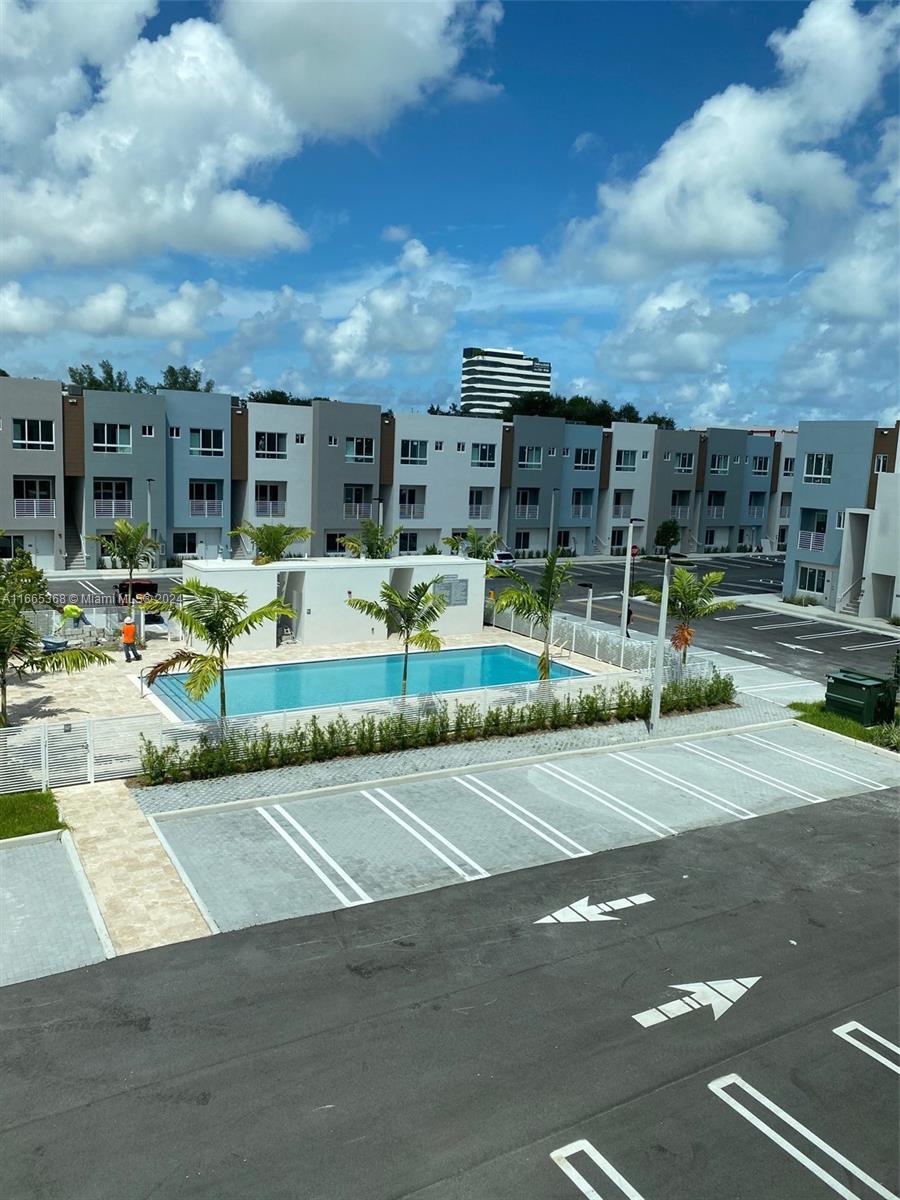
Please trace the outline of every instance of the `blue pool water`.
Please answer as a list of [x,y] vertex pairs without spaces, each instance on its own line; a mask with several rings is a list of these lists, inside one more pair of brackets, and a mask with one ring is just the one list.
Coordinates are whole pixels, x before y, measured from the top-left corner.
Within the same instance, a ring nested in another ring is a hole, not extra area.
[[[399,696],[402,673],[402,654],[228,669],[226,673],[226,700],[229,716],[362,702]],[[510,646],[494,646],[411,654],[409,661],[408,694],[449,692],[480,687],[536,681],[538,657]],[[218,691],[215,687],[198,703],[189,698],[183,688],[184,674],[175,674],[158,679],[151,690],[177,715],[188,722],[218,718]],[[573,677],[584,673],[559,663],[552,663],[551,678]]]

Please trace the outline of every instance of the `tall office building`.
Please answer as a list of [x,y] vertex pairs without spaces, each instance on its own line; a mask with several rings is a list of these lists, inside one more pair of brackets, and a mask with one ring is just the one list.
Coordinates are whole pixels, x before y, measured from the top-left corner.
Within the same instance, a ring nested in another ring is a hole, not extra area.
[[550,392],[551,364],[509,348],[499,349],[468,347],[463,350],[461,381],[461,408],[464,413],[472,415],[506,415],[510,409],[510,403],[516,396],[529,392]]

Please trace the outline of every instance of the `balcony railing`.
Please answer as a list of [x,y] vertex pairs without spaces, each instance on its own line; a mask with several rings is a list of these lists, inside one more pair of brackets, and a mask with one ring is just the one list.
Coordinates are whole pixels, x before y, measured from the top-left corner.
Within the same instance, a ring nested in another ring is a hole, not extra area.
[[708,506],[706,510],[706,518],[712,520],[723,519],[725,516],[725,506]]
[[416,503],[412,504],[399,504],[399,517],[401,520],[406,519],[422,519],[424,516],[424,504]]
[[819,552],[823,551],[825,546],[825,533],[805,530],[800,530],[798,540],[798,549]]
[[779,518],[789,518],[791,514],[791,505],[781,506],[779,513]]
[[256,517],[284,517],[285,513],[285,501],[258,501],[255,502]]
[[222,501],[217,499],[197,500],[191,499],[189,502],[191,517],[203,518],[206,517],[222,517]]
[[764,507],[757,506],[753,506],[747,508],[748,519],[753,520],[762,518],[764,514]]
[[468,507],[468,515],[470,519],[489,519],[491,515],[491,505],[484,505],[470,504]]
[[632,511],[632,505],[629,504],[625,505],[613,505],[612,512],[612,518],[630,518]]
[[521,519],[537,519],[539,514],[539,505],[516,505],[515,512],[515,517]]
[[372,514],[372,502],[365,502],[363,503],[344,503],[343,508],[343,518],[350,519],[370,518]]
[[672,506],[670,510],[670,518],[678,520],[688,520],[690,511],[689,506]]
[[129,499],[112,499],[96,498],[94,502],[94,518],[131,518],[133,514],[133,502]]
[[590,518],[592,514],[592,505],[579,505],[573,504],[571,508],[572,519],[583,519]]
[[30,518],[42,516],[56,517],[56,503],[54,498],[45,498],[43,499],[14,499],[14,514],[16,518]]

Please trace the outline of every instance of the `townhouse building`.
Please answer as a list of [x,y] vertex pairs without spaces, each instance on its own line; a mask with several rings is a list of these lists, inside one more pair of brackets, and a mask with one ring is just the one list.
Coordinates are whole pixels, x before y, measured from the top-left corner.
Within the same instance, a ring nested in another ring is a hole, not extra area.
[[675,520],[681,532],[681,540],[672,548],[681,553],[694,552],[693,533],[698,517],[697,511],[701,496],[696,486],[700,464],[701,432],[694,430],[659,430],[655,434],[652,451],[650,496],[643,539],[648,547],[653,546],[656,532],[664,521]]
[[629,523],[634,527],[633,544],[643,549],[655,532],[655,527],[649,530],[653,457],[657,429],[654,425],[614,422],[604,438],[604,461],[600,484],[600,499],[596,538],[596,554],[624,554],[627,548]]
[[797,434],[796,457],[784,576],[784,596],[808,595],[837,611],[860,612],[885,617],[898,611],[896,549],[890,547],[890,531],[898,526],[896,512],[889,511],[896,498],[896,485],[891,478],[882,489],[880,477],[896,475],[899,422],[894,427],[879,427],[872,421],[818,421],[800,423]]
[[0,379],[0,531],[0,555],[8,557],[17,549],[27,550],[40,568],[60,570],[65,567],[65,490],[64,446],[60,384],[49,381]]
[[164,403],[166,418],[166,500],[167,522],[164,541],[167,559],[229,557],[232,522],[233,429],[232,398],[229,394],[161,390],[156,395]]
[[[313,405],[292,405],[255,402],[232,406],[232,445],[235,462],[232,473],[232,511],[235,525],[281,523],[301,528],[313,528]],[[232,556],[243,557],[253,549],[240,538],[232,541]],[[299,555],[309,552],[307,543],[295,543],[287,553]],[[242,439],[242,429],[246,429],[246,439]]]

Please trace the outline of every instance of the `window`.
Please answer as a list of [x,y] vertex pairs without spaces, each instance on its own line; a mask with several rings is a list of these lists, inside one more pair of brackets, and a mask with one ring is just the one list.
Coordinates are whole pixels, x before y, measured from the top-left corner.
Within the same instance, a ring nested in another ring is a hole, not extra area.
[[616,526],[611,531],[611,548],[621,548],[625,546],[625,527],[621,526]]
[[562,451],[562,456],[566,458],[570,457],[570,447],[564,447]]
[[668,462],[671,460],[671,451],[666,451],[663,455],[663,461]]
[[197,553],[197,537],[196,532],[188,531],[175,531],[173,534],[173,554],[177,556]]
[[427,440],[401,439],[400,463],[408,465],[427,465]]
[[405,530],[400,533],[398,546],[400,554],[415,554],[417,550],[418,532]]
[[170,426],[168,431],[170,439],[180,439],[181,433],[180,426]]
[[817,568],[801,566],[799,570],[799,581],[798,586],[799,590],[824,594],[825,590],[825,570],[821,568]]
[[295,433],[295,444],[301,445],[305,443],[305,433]]
[[[328,435],[328,447],[338,447],[338,437],[335,435]],[[336,535],[327,535],[330,536],[338,536]]]
[[530,531],[516,531],[514,539],[514,550],[528,550],[530,547]]
[[541,468],[543,455],[542,447],[538,446],[520,446],[518,450],[518,467],[524,469],[537,469]]
[[190,428],[189,455],[194,456],[214,456],[219,457],[224,456],[224,430],[215,428]]
[[716,529],[710,528],[705,530],[704,539],[704,545],[711,547],[715,545]]
[[888,455],[884,453],[875,454],[874,469],[874,473],[884,473],[888,471]]
[[464,453],[466,445],[465,442],[457,442],[456,446],[457,452]]
[[[268,482],[260,481],[255,484],[255,499],[258,504],[276,504],[280,502],[282,498],[282,484],[277,482]],[[276,512],[269,515],[279,515]]]
[[472,443],[471,452],[471,465],[477,467],[482,467],[491,468],[495,466],[496,445],[485,443]]
[[593,470],[596,466],[596,448],[576,448],[573,466],[575,470]]
[[828,453],[812,452],[805,455],[804,482],[816,484],[830,484],[832,475],[833,455]]
[[103,453],[116,453],[131,454],[132,448],[131,425],[112,423],[94,423],[93,430],[93,451]]
[[641,455],[643,460],[647,460],[649,457],[649,450],[642,450]]
[[769,456],[753,456],[752,467],[752,474],[757,475],[767,475],[769,468]]
[[28,450],[53,450],[55,446],[54,425],[53,420],[14,418],[13,423],[13,448]]
[[712,454],[710,457],[710,474],[714,474],[718,475],[727,474],[729,470],[729,454]]
[[13,499],[44,500],[54,499],[55,495],[54,487],[55,479],[51,477],[43,478],[34,478],[14,477],[13,482]]
[[841,531],[844,527],[845,521],[845,510],[840,510],[836,512],[835,521],[835,528]]
[[266,459],[283,459],[287,458],[286,443],[286,434],[275,432],[258,432],[255,436],[255,457]]
[[351,437],[345,437],[345,462],[356,463],[374,463],[374,440],[370,437]]
[[443,451],[444,446],[443,445],[443,440],[437,440],[434,444],[434,448],[436,452]]
[[694,466],[694,452],[676,452],[675,463],[675,471],[679,473],[692,473]]
[[17,551],[24,549],[24,535],[14,535],[0,534],[0,559],[8,558],[12,558]]
[[741,455],[737,454],[732,456],[732,461],[733,465],[737,466],[741,465]]
[[154,425],[150,424],[143,424],[141,428],[141,437],[153,438],[155,435]]
[[556,447],[548,447],[548,457],[555,457],[557,452]]
[[783,476],[791,476],[794,474],[795,466],[795,457],[785,457],[783,464]]
[[617,450],[615,463],[616,469],[624,471],[632,471],[636,470],[636,450]]
[[569,529],[558,529],[556,542],[558,547],[563,548],[569,548],[571,544],[571,534]]
[[219,500],[220,496],[219,480],[189,480],[189,499],[193,501],[213,502]]

